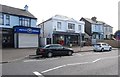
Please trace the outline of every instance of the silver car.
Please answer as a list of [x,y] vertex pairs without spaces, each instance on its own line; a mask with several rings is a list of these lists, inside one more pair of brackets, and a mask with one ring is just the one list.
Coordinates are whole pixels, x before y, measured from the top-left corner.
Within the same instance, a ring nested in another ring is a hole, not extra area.
[[108,45],[110,44],[104,43],[98,43],[94,45],[93,48],[94,51],[102,51],[102,52],[106,50],[109,51],[113,50],[112,49],[112,46]]

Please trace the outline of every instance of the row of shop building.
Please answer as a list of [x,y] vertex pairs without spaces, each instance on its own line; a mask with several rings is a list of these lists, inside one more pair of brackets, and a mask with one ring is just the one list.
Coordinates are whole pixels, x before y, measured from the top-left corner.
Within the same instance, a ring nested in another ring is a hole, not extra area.
[[[99,39],[110,38],[110,36],[112,33],[112,27],[102,22],[100,22],[96,21],[96,18],[94,17],[91,19],[83,18],[79,21],[73,19],[65,16],[60,15],[56,15],[41,23],[37,25],[36,26],[37,20],[37,18],[28,11],[28,7],[27,5],[23,8],[25,9],[20,9],[4,5],[0,5],[0,8],[1,6],[2,10],[0,10],[0,35],[2,35],[2,47],[6,47],[6,48],[10,47],[15,48],[23,48],[36,47],[43,46],[47,44],[59,44],[67,46],[71,45],[69,44],[76,45],[80,45],[84,42],[86,41],[92,43],[92,40],[90,39]],[[107,28],[109,29],[107,34],[105,35]],[[109,31],[111,32],[108,32]]]

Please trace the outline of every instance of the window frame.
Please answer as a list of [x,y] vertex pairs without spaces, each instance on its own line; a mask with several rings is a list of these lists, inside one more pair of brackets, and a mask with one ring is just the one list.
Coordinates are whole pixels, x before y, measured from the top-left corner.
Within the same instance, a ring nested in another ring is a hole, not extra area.
[[19,17],[19,25],[22,26],[31,27],[31,19],[26,17]]
[[75,24],[73,23],[68,23],[68,29],[71,30],[75,30]]
[[60,30],[62,29],[62,22],[57,22],[57,29]]
[[82,26],[83,25],[78,25],[78,30],[81,31],[82,29],[81,30]]
[[10,26],[10,15],[8,14],[6,14],[6,26]]
[[0,13],[0,19],[2,20],[0,24],[0,25],[4,25],[4,14],[2,13]]

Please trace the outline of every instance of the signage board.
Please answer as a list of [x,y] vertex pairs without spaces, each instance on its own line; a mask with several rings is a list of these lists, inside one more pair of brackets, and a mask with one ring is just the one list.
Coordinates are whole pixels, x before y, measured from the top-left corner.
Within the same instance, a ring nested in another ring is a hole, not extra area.
[[22,33],[35,34],[40,34],[40,28],[36,28],[28,27],[14,27],[14,32],[17,33]]

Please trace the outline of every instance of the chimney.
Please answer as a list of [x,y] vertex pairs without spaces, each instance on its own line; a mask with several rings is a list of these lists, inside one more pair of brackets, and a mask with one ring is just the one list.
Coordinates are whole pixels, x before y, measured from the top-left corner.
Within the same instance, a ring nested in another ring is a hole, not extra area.
[[97,18],[95,16],[90,19],[96,22],[97,20],[96,21]]
[[28,11],[28,7],[29,6],[25,5],[24,10],[27,11]]

